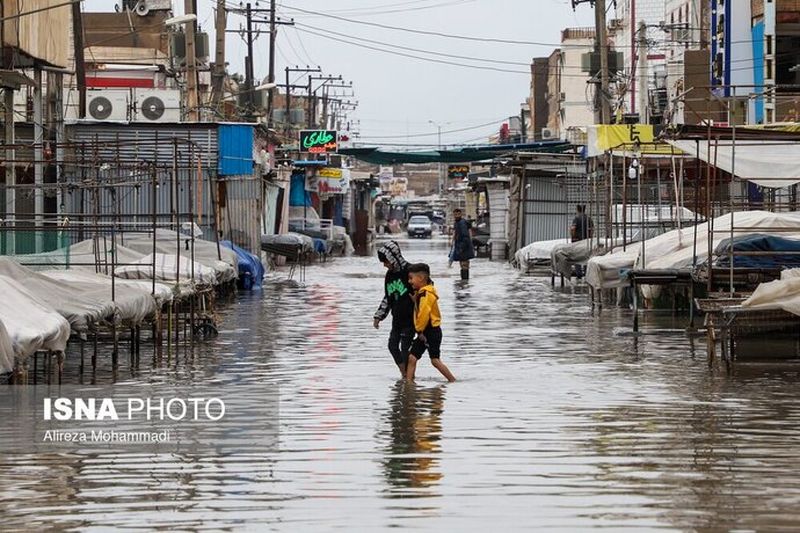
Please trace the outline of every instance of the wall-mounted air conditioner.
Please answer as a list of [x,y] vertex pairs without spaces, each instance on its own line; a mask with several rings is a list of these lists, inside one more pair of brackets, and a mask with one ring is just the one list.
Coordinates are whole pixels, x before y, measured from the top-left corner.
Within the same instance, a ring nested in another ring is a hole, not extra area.
[[181,119],[181,98],[180,91],[175,89],[135,89],[135,120],[141,122],[179,122]]
[[544,140],[552,140],[556,138],[555,133],[552,129],[548,128],[543,128],[541,131],[541,139]]
[[126,89],[124,90],[116,90],[104,89],[102,90],[93,90],[87,91],[86,100],[87,104],[86,113],[86,119],[100,121],[127,121],[129,117],[129,105],[130,91]]

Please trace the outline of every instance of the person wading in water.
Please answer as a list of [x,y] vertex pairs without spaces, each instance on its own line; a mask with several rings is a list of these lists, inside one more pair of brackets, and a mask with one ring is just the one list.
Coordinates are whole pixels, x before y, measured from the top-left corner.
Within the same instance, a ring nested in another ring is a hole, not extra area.
[[453,214],[455,220],[453,230],[453,244],[451,252],[450,260],[454,262],[459,262],[461,270],[461,280],[469,280],[470,260],[475,257],[470,225],[468,221],[463,218],[463,212],[459,209],[454,209]]
[[415,330],[414,321],[414,302],[412,298],[413,291],[409,281],[409,271],[410,263],[403,257],[399,245],[394,241],[390,241],[379,248],[377,254],[379,259],[387,269],[384,286],[384,297],[374,316],[373,324],[376,329],[380,328],[380,323],[392,314],[392,326],[388,343],[389,350],[400,371],[402,377],[405,377],[409,350],[414,339]]

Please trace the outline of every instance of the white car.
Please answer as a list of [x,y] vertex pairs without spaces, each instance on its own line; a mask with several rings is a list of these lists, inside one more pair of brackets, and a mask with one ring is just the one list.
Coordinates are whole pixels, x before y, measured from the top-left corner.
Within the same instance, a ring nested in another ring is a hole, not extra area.
[[421,215],[413,215],[410,219],[407,225],[408,237],[416,237],[431,238],[433,227],[431,220],[427,216]]

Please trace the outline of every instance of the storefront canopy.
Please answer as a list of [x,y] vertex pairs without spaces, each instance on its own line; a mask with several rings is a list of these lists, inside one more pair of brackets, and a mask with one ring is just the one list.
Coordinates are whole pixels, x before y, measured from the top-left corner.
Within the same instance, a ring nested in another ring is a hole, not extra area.
[[544,142],[504,145],[492,145],[462,148],[451,150],[437,150],[417,152],[400,152],[384,151],[376,147],[364,148],[340,148],[339,153],[373,164],[384,165],[399,164],[452,163],[463,163],[487,160],[517,151],[544,153],[562,153],[573,147],[568,142],[560,141],[542,141]]
[[775,188],[787,187],[800,182],[800,142],[788,140],[739,140],[735,141],[729,140],[669,140],[669,144],[681,151],[704,161],[710,165],[725,171],[737,177],[764,187]]

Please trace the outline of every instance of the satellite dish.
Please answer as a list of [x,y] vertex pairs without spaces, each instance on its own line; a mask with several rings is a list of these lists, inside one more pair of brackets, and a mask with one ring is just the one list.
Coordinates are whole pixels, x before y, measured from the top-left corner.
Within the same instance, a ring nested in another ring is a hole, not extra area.
[[89,104],[89,113],[94,119],[103,120],[107,119],[111,116],[113,108],[111,101],[107,98],[102,96],[94,97]]
[[151,96],[144,99],[141,104],[141,112],[147,119],[152,121],[159,120],[164,115],[165,109],[164,103],[159,97]]

